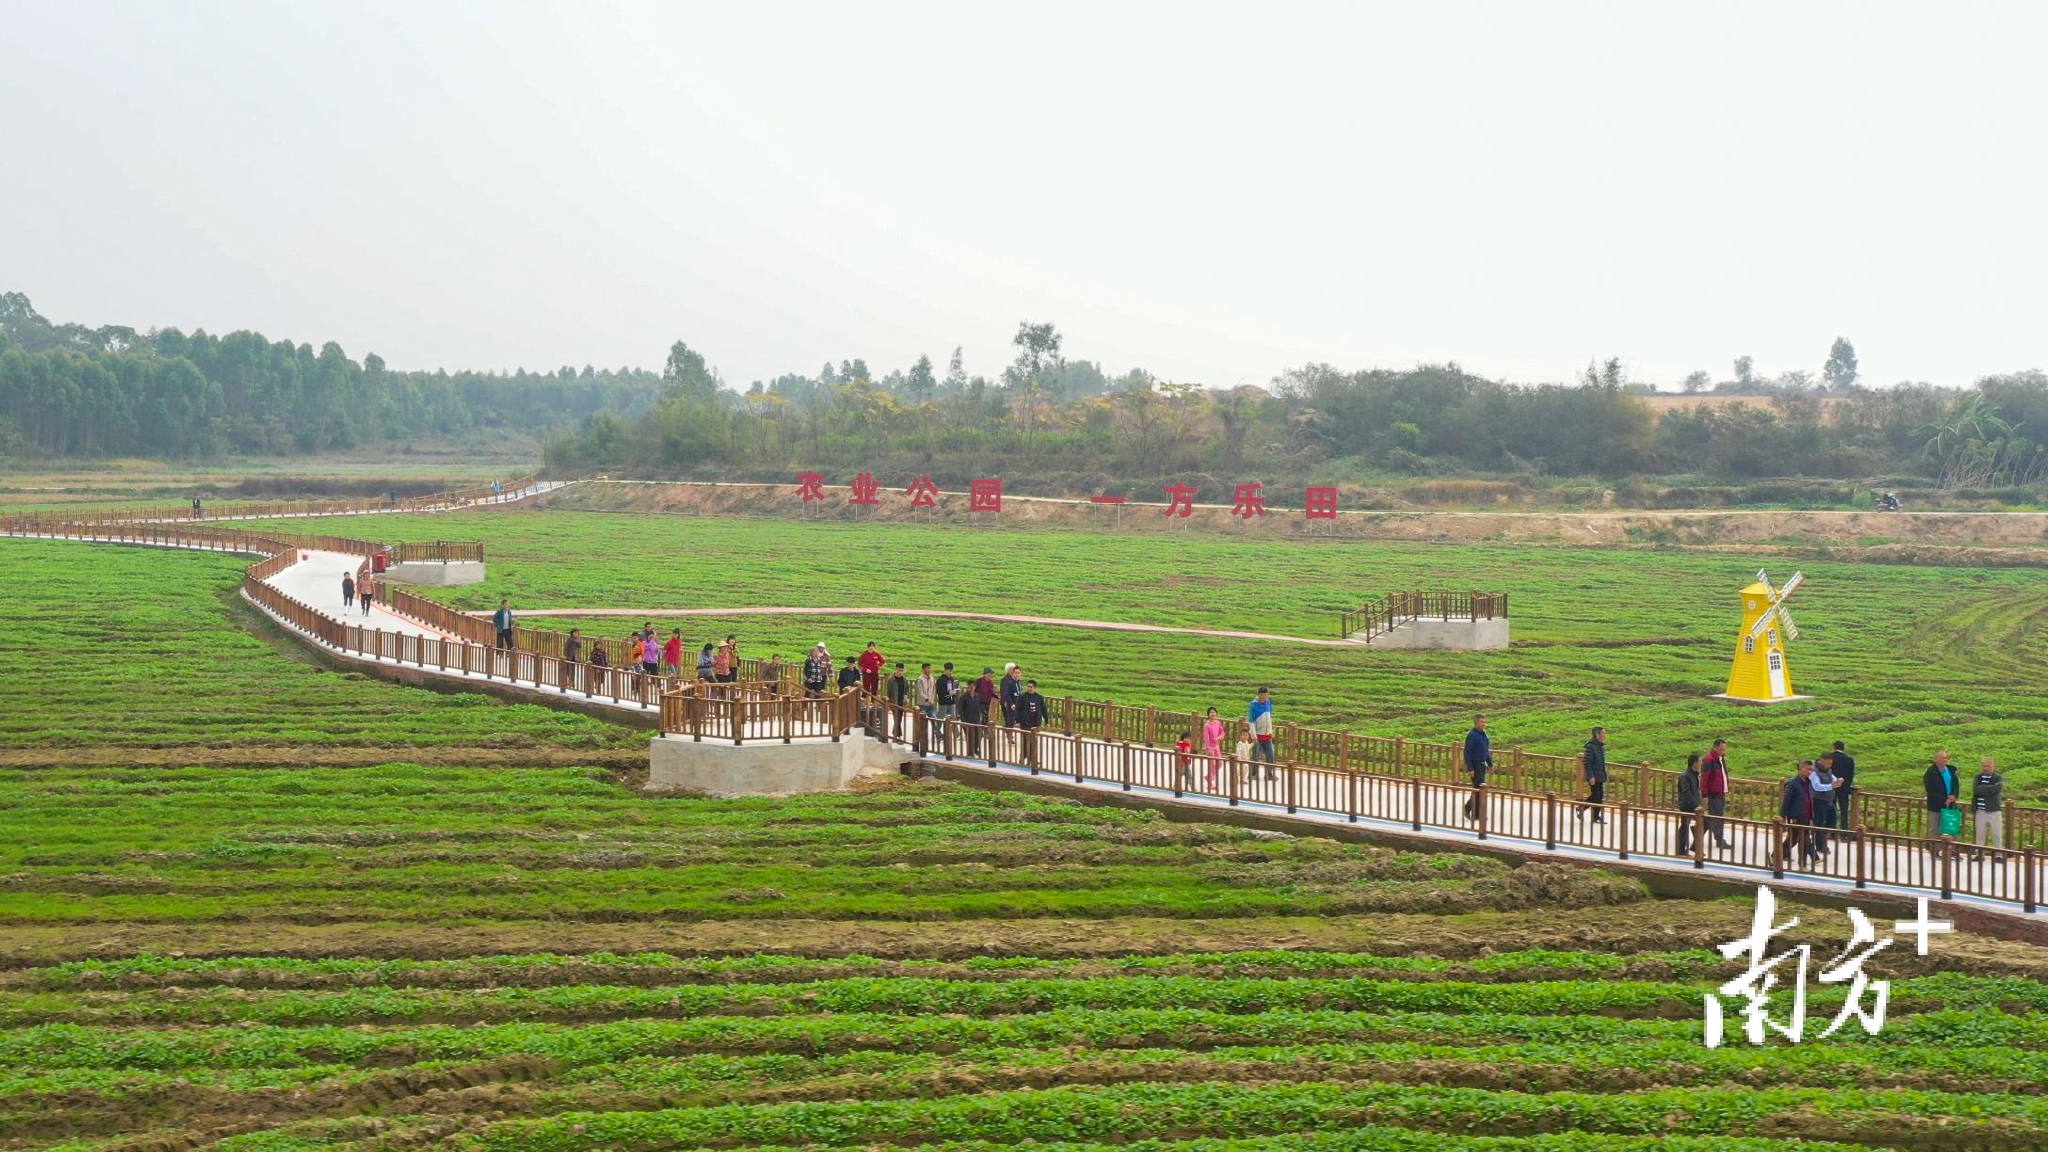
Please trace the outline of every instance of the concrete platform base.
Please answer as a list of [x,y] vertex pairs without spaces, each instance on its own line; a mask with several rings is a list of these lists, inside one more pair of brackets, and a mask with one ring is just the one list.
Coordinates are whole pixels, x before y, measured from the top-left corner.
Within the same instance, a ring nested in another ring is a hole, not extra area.
[[780,795],[843,789],[859,776],[894,774],[910,755],[908,749],[869,738],[857,730],[838,741],[818,739],[743,744],[669,736],[651,739],[648,792],[687,791],[719,796]]
[[1733,696],[1723,693],[1710,694],[1711,699],[1740,704],[1765,706],[1807,700],[1813,698],[1806,695],[1795,695],[1774,699],[1758,699]]
[[1508,648],[1510,636],[1509,619],[1505,617],[1485,620],[1456,620],[1418,619],[1404,623],[1385,633],[1372,637],[1368,642],[1369,646],[1391,649],[1489,650]]
[[387,570],[383,577],[395,583],[441,586],[469,585],[482,582],[485,578],[485,566],[483,562],[457,561],[436,562],[435,561],[398,563]]

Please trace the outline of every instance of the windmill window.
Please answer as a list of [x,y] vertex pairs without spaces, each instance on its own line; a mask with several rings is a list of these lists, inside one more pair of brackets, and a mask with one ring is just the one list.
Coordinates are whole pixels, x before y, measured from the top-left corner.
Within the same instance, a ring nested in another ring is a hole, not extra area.
[[1774,646],[1778,644],[1778,631],[1774,628],[1767,631],[1767,643]]
[[1769,654],[1768,663],[1769,669],[1774,672],[1782,670],[1782,657],[1779,652],[1774,651]]
[[1743,639],[1743,650],[1745,654],[1753,653],[1755,637],[1746,635]]

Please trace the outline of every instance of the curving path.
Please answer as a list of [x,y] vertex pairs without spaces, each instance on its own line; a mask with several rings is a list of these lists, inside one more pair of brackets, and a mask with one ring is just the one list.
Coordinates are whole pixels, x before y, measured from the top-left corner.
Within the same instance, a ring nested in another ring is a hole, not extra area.
[[[723,617],[758,615],[879,616],[960,619],[1004,623],[1027,624],[1116,632],[1173,634],[1292,643],[1332,647],[1367,647],[1365,640],[1313,638],[1257,632],[1157,625],[1137,623],[951,610],[891,608],[762,606],[758,607],[624,609],[618,608],[562,609],[520,609],[519,617],[651,617],[686,616]],[[491,613],[481,611],[470,614],[485,618]]]
[[[1350,816],[1336,795],[1294,797],[1285,782],[1241,784],[1236,804],[1221,795],[1177,795],[1168,788],[1116,780],[1114,763],[1129,763],[1130,746],[1084,736],[1069,737],[1090,771],[1033,773],[1013,755],[1015,733],[1005,731],[997,741],[1003,752],[969,759],[934,748],[931,758],[1000,778],[1027,775],[1077,792],[1134,793],[1199,809],[1244,808],[1311,835],[1319,827],[1366,827],[1453,847],[1484,843],[1534,858],[1573,859],[1592,864],[1623,858],[1636,867],[1684,874],[1694,865],[1673,851],[1678,814],[1664,809],[1610,810],[1618,818],[1598,827],[1581,821],[1569,799],[1557,801],[1551,843],[1546,843],[1546,800],[1540,796],[1501,792],[1488,796],[1489,829],[1484,833],[1458,811],[1464,789],[1377,777],[1362,777]],[[531,681],[515,654],[484,651],[473,672],[467,656],[450,667],[446,634],[378,605],[367,619],[341,604],[340,579],[362,561],[351,553],[306,549],[262,581],[325,620],[423,640],[377,649],[381,656],[340,646],[243,593],[253,604],[302,641],[369,669],[414,669],[452,680],[515,686],[524,695],[588,710],[645,716],[659,711],[659,701],[614,700]],[[2033,863],[2033,892],[2048,892],[2048,858],[2007,856],[1999,860],[1973,856],[1957,863],[1958,881],[2008,894],[2004,901],[1957,892],[1950,903],[2037,923],[2048,922],[2048,910],[2027,914],[2013,901],[2026,863]],[[1877,837],[1867,871],[1869,891],[1895,897],[1936,896],[1939,876],[1923,847]],[[1699,871],[1724,879],[1851,897],[1859,890],[1840,852],[1817,871],[1791,870],[1784,876],[1710,851]],[[1740,830],[1731,824],[1750,862],[1760,858],[1756,837],[1770,834],[1762,825]],[[695,609],[700,615],[782,611],[821,615],[848,610],[823,608],[775,609]],[[1054,621],[1135,631],[1195,631],[1152,626]],[[904,614],[974,616],[980,614],[895,610]],[[641,610],[612,610],[600,614],[645,615]]]

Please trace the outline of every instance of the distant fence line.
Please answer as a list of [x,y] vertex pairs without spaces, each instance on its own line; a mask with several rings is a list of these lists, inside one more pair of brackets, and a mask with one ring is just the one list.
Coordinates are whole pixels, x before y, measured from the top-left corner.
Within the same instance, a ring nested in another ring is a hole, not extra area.
[[1460,591],[1396,591],[1340,614],[1339,639],[1359,635],[1368,641],[1401,625],[1419,619],[1432,619],[1473,621],[1506,618],[1508,614],[1508,594],[1504,592]]
[[364,500],[283,501],[236,503],[210,510],[202,500],[200,515],[193,515],[191,504],[156,505],[148,507],[31,513],[7,518],[11,522],[27,522],[31,524],[77,524],[192,523],[219,520],[242,520],[349,515],[373,512],[444,511],[502,501],[539,483],[542,475],[538,473],[500,484],[498,488],[482,486],[386,501]]

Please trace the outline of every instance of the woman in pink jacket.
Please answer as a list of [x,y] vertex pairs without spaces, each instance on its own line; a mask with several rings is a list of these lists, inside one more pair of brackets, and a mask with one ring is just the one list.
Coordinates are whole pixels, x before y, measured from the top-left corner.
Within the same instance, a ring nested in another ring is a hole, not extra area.
[[1212,706],[1208,710],[1206,720],[1202,728],[1202,736],[1207,762],[1207,778],[1209,787],[1213,790],[1218,787],[1222,761],[1221,743],[1226,733],[1226,727],[1220,718],[1218,709]]

